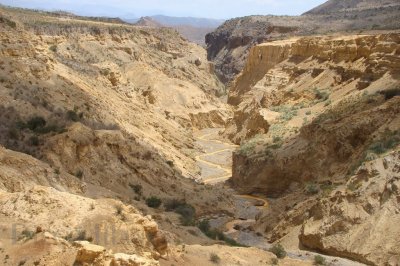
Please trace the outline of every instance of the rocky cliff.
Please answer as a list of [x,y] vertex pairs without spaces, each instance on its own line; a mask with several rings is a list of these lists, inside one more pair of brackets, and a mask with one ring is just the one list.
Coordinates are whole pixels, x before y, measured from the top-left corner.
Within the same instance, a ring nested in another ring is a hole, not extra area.
[[338,1],[332,0],[300,16],[293,17],[287,16],[251,16],[233,19],[227,21],[213,32],[206,36],[206,41],[209,60],[214,61],[216,72],[222,82],[227,83],[234,80],[235,76],[240,73],[245,65],[250,48],[260,43],[270,40],[278,40],[287,38],[291,36],[306,35],[328,34],[350,32],[385,30],[400,29],[400,11],[399,13],[400,4],[396,0],[384,1],[375,1],[371,0],[359,1]]
[[[371,185],[369,194],[359,194],[356,202],[349,199],[350,193],[340,198],[349,201],[349,206],[343,207],[342,202],[332,191],[342,188],[357,192],[361,185],[353,175],[358,172],[360,178],[362,170],[371,161],[381,162],[383,155],[390,162],[397,160],[388,155],[400,145],[400,80],[398,74],[400,67],[400,35],[395,34],[330,37],[303,37],[261,44],[251,48],[246,66],[232,84],[228,101],[236,106],[233,119],[227,125],[225,135],[242,146],[233,155],[233,172],[231,183],[239,192],[262,194],[274,199],[269,210],[258,218],[258,230],[267,234],[271,241],[282,240],[295,231],[300,235],[300,243],[306,247],[334,255],[348,257],[365,263],[381,265],[390,261],[397,263],[399,254],[392,250],[394,240],[389,235],[384,237],[378,232],[368,227],[377,216],[384,221],[382,226],[390,230],[390,223],[397,219],[398,202],[388,200],[389,208],[383,203],[376,205],[364,216],[350,218],[343,208],[361,208],[373,193],[385,193]],[[394,172],[374,172],[375,181],[383,184],[395,182],[398,173]],[[375,240],[364,243],[360,234],[365,228]],[[335,240],[342,234],[351,239],[344,246]],[[329,198],[324,202],[329,210],[316,204],[320,198]],[[370,252],[380,249],[382,254]],[[382,246],[383,242],[392,244]],[[296,231],[303,225],[302,231]]]

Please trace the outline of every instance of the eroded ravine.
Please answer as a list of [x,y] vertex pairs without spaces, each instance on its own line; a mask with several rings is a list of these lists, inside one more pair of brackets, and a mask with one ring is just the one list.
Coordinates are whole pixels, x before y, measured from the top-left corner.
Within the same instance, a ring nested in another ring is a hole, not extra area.
[[[224,215],[210,217],[206,217],[214,227],[223,228],[224,234],[234,239],[241,244],[267,250],[272,246],[264,237],[249,229],[255,224],[257,215],[261,212],[269,208],[268,199],[254,195],[241,195],[237,194],[235,204],[235,217],[228,217]],[[218,133],[223,129],[219,128],[208,128],[195,132],[196,144],[203,150],[203,153],[195,156],[197,163],[201,170],[201,174],[198,182],[214,185],[223,183],[231,178],[232,172],[232,153],[238,146],[220,139]],[[288,257],[307,261],[312,261],[315,255],[322,255],[317,253],[313,252],[296,249],[297,250],[287,250]],[[346,259],[337,257],[323,255],[326,259],[329,265],[354,266],[363,264]]]

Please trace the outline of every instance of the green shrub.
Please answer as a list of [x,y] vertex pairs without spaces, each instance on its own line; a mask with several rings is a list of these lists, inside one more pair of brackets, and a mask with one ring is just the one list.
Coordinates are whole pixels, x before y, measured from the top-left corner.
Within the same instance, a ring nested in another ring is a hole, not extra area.
[[315,184],[307,184],[306,189],[307,194],[312,195],[318,194],[319,193],[319,189],[317,185]]
[[312,112],[311,111],[307,111],[306,114],[307,115],[311,115]]
[[211,253],[210,256],[210,261],[216,264],[219,264],[221,260],[219,256],[217,254],[213,253]]
[[314,258],[314,264],[317,265],[326,265],[326,259],[323,257],[319,255],[315,255]]
[[162,201],[158,197],[152,196],[148,198],[147,197],[146,202],[147,206],[153,208],[157,208],[161,205]]
[[219,240],[223,241],[227,244],[231,246],[244,247],[246,246],[242,245],[233,239],[228,237],[224,235],[224,233],[216,229],[211,229],[208,220],[203,220],[199,222],[197,226],[206,236],[214,240]]
[[129,185],[132,189],[137,195],[142,195],[142,185],[138,184],[129,184]]
[[277,245],[273,245],[269,250],[270,252],[274,254],[280,259],[285,258],[287,254],[285,250],[281,244],[275,244]]
[[195,220],[194,220],[196,212],[194,207],[192,205],[188,204],[184,201],[174,199],[167,201],[164,205],[167,211],[173,211],[181,215],[181,221],[182,225],[186,226],[190,226],[195,224]]
[[200,230],[204,233],[209,231],[210,229],[210,225],[208,220],[202,220],[197,224],[199,225],[197,225]]

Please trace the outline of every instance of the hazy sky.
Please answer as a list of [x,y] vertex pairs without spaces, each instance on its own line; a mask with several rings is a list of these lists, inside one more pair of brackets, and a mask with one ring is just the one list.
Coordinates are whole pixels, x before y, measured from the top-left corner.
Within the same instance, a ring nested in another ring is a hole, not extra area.
[[71,11],[77,14],[83,15],[116,16],[126,18],[133,18],[148,15],[153,15],[160,14],[174,16],[190,16],[212,18],[229,18],[248,15],[265,15],[269,14],[280,15],[298,15],[326,1],[327,0],[110,0],[10,0],[0,0],[0,3],[7,5],[31,8],[54,10],[64,10]]

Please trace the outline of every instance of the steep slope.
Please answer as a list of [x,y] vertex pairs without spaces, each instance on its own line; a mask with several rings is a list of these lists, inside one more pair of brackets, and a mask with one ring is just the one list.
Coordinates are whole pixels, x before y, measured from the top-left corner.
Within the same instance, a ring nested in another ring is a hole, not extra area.
[[[187,232],[178,214],[151,207],[149,202],[156,197],[166,205],[171,199],[186,203],[193,218],[215,212],[231,212],[231,196],[225,189],[197,184],[194,180],[199,170],[195,162],[196,147],[192,135],[192,128],[224,123],[229,113],[228,108],[214,95],[223,93],[223,86],[214,75],[206,57],[205,50],[197,45],[189,43],[173,30],[148,28],[88,19],[72,18],[46,13],[20,9],[0,8],[0,146],[0,194],[1,201],[0,226],[11,233],[0,235],[1,260],[6,265],[38,264],[55,265],[62,259],[69,265],[96,264],[102,265],[114,261],[114,265],[157,265],[160,258],[172,250]],[[108,224],[121,226],[125,238],[116,242],[97,242],[97,229],[104,230]],[[157,222],[166,229],[174,228],[171,233],[158,229]],[[96,246],[86,243],[78,243],[74,240],[91,240]],[[207,238],[201,232],[194,240]],[[175,260],[174,255],[165,259]],[[199,197],[193,197],[194,190]],[[154,215],[156,221],[147,214]]]
[[270,40],[280,40],[291,36],[341,33],[377,30],[387,30],[400,29],[400,4],[396,0],[382,1],[364,0],[366,1],[330,1],[301,16],[289,17],[291,16],[253,16],[231,19],[206,36],[206,41],[209,60],[214,62],[217,75],[225,84],[232,81],[237,74],[242,70],[245,64],[250,48],[262,42]]
[[[241,147],[234,153],[231,183],[240,193],[254,193],[273,198],[270,203],[271,208],[258,217],[256,230],[267,235],[270,241],[294,242],[290,238],[300,236],[300,245],[336,256],[348,257],[364,263],[379,265],[398,263],[399,255],[395,241],[400,233],[390,228],[398,220],[398,205],[395,192],[385,193],[383,187],[396,183],[398,173],[397,152],[385,158],[387,171],[380,168],[381,157],[398,148],[400,141],[400,78],[398,74],[400,66],[400,34],[393,33],[380,35],[364,35],[333,37],[301,37],[261,44],[252,48],[245,68],[232,84],[228,101],[236,106],[234,117],[227,126],[224,134],[237,143],[242,143]],[[370,169],[365,174],[360,166],[374,164],[377,171]],[[378,218],[382,227],[371,228]],[[362,241],[365,237],[362,232],[368,232],[370,241]],[[354,195],[344,190],[365,192]],[[394,234],[382,235],[384,230],[389,230]],[[382,199],[379,204],[373,201],[378,198]],[[364,190],[363,176],[366,181]],[[342,191],[340,195],[334,191]]]

